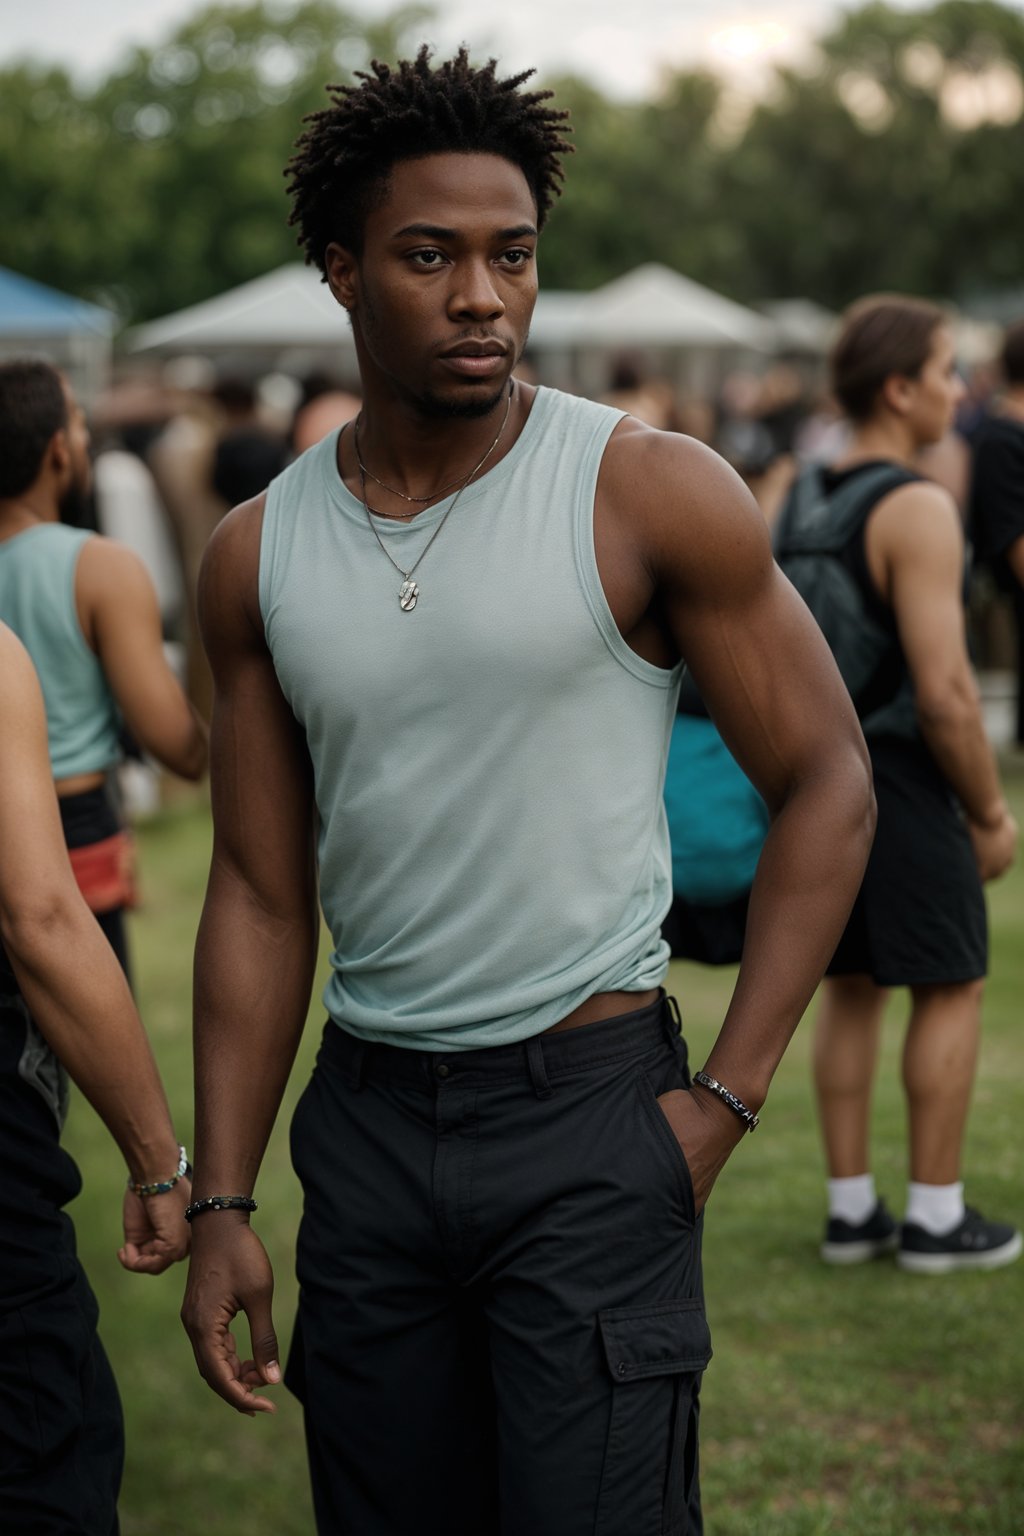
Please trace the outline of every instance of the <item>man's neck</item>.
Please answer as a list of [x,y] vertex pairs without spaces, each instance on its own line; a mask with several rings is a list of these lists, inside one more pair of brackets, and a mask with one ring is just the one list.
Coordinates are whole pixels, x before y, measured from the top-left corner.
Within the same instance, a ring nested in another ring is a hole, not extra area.
[[[517,383],[504,390],[487,414],[472,418],[436,415],[390,397],[376,398],[374,390],[367,390],[358,422],[358,458],[356,452],[356,429],[345,430],[341,447],[341,471],[346,483],[356,495],[361,495],[360,459],[365,469],[371,502],[391,515],[415,509],[401,498],[414,498],[419,509],[449,493],[471,476],[488,472],[504,457],[519,436],[526,419],[534,391]],[[394,489],[390,496],[380,483]]]
[[17,498],[0,499],[0,537],[6,537],[38,524],[59,522],[59,509],[56,501],[34,489]]
[[870,421],[856,428],[848,448],[842,459],[839,467],[847,467],[857,463],[880,459],[895,461],[913,467],[921,445],[916,442],[912,434],[897,420]]

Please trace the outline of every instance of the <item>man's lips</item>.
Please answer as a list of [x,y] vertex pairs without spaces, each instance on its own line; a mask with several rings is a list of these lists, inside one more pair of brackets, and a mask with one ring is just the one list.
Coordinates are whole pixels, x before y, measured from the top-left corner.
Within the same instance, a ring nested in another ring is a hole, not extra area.
[[493,343],[489,344],[472,345],[466,344],[441,355],[441,360],[448,369],[465,377],[489,377],[502,369],[507,359],[507,349]]

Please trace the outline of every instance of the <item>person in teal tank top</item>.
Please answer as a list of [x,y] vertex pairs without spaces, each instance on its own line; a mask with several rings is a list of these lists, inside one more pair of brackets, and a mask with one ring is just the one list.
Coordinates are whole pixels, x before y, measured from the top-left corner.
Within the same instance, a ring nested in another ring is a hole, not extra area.
[[67,382],[44,360],[27,358],[0,363],[0,615],[27,648],[43,689],[51,763],[69,854],[80,889],[126,971],[128,967],[124,912],[134,893],[132,844],[108,789],[108,776],[120,762],[122,724],[157,761],[185,778],[198,779],[205,767],[205,733],[165,657],[157,602],[150,577],[132,551],[62,520],[75,520],[91,487],[90,439],[84,415]]
[[[305,1193],[297,1259],[301,1303],[286,1374],[304,1409],[317,1530],[405,1536],[692,1536],[702,1530],[697,1449],[700,1380],[711,1353],[700,1266],[704,1203],[730,1152],[756,1120],[772,1074],[842,929],[864,868],[874,820],[870,776],[856,717],[816,625],[774,567],[763,519],[736,476],[709,450],[600,405],[516,381],[537,292],[537,243],[562,181],[566,119],[545,94],[459,55],[435,68],[427,48],[393,68],[379,62],[310,118],[289,167],[293,224],[353,329],[364,404],[358,420],[313,448],[217,529],[204,561],[199,609],[216,690],[210,767],[216,840],[196,956],[197,1149],[192,1259],[183,1315],[203,1378],[241,1414],[274,1411],[266,1390],[282,1380],[267,1255],[249,1223],[255,1181],[307,1011],[316,949],[318,892],[332,938],[323,1047],[292,1124],[292,1154]],[[662,991],[668,956],[659,928],[671,901],[671,860],[661,788],[684,660],[727,743],[764,797],[772,819],[751,897],[745,958],[729,1013],[703,1071],[691,1077],[675,1010]],[[248,1314],[251,1358],[229,1329],[237,1311]]]

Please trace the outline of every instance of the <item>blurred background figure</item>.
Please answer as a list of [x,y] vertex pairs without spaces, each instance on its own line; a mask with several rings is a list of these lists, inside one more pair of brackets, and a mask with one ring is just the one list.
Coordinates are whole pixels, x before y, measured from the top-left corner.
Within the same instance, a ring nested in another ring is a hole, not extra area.
[[607,392],[601,397],[604,403],[625,412],[648,425],[663,430],[677,431],[679,427],[674,391],[667,379],[651,377],[640,354],[622,354],[613,364]]
[[988,561],[1000,590],[1011,594],[1016,622],[1017,646],[1017,686],[1015,740],[1024,746],[1024,318],[1007,328],[1000,354],[1003,390],[994,404],[976,421],[973,434],[974,466],[971,496],[971,523],[979,556]]
[[358,415],[361,403],[358,393],[343,387],[328,374],[314,373],[307,376],[303,382],[303,396],[294,418],[291,435],[292,456],[297,456],[318,442],[330,432],[343,426]]
[[[1019,1256],[1022,1236],[1011,1224],[986,1220],[964,1203],[961,1154],[977,1059],[989,940],[982,882],[1004,873],[1016,855],[1017,827],[1004,795],[967,653],[964,617],[964,542],[959,512],[947,492],[925,480],[916,467],[919,452],[948,433],[962,393],[947,316],[936,306],[895,295],[862,300],[849,311],[831,359],[835,395],[852,423],[849,448],[835,469],[808,469],[797,482],[777,524],[777,557],[822,624],[858,711],[870,751],[878,805],[876,837],[862,888],[828,971],[816,1025],[813,1073],[828,1167],[829,1217],[821,1256],[829,1263],[850,1265],[897,1249],[900,1266],[922,1274],[997,1267]],[[903,1056],[903,1082],[908,1106],[910,1179],[905,1220],[899,1228],[876,1193],[869,1152],[871,1095],[888,988],[907,986],[911,1003]],[[845,543],[835,554],[823,552],[830,519],[839,520],[841,499]]]
[[0,618],[18,635],[33,661],[45,699],[52,775],[56,783],[66,841],[79,886],[126,972],[128,967],[124,912],[134,899],[133,844],[112,792],[111,774],[121,760],[122,722],[145,751],[182,778],[198,780],[206,765],[206,729],[187,700],[164,655],[159,608],[153,585],[137,555],[117,543],[61,520],[84,502],[91,488],[90,441],[83,413],[65,380],[45,362],[26,360],[0,364]]
[[219,423],[210,474],[212,488],[223,503],[225,512],[265,490],[273,478],[285,467],[288,457],[286,444],[283,438],[269,429],[261,419],[257,409],[256,391],[247,381],[237,378],[221,378],[212,386],[211,397],[219,412]]

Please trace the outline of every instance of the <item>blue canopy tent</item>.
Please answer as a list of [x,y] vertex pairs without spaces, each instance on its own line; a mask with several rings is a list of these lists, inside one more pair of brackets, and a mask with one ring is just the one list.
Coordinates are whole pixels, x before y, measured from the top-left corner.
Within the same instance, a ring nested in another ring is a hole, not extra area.
[[12,270],[0,267],[0,357],[29,354],[43,355],[68,373],[80,398],[87,402],[106,384],[109,373],[112,338],[117,319],[110,311],[45,286]]

